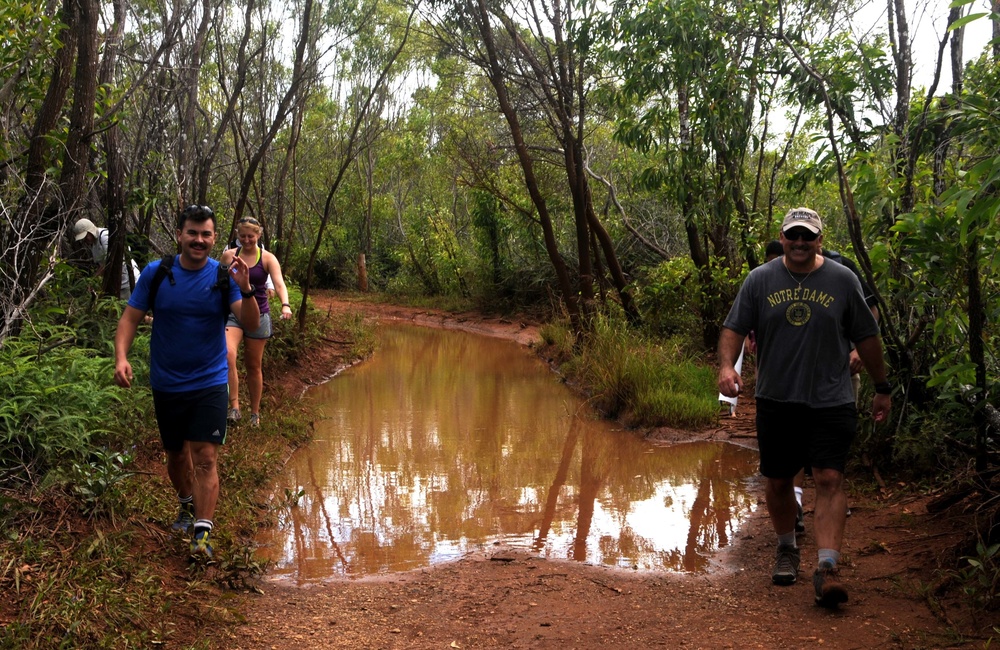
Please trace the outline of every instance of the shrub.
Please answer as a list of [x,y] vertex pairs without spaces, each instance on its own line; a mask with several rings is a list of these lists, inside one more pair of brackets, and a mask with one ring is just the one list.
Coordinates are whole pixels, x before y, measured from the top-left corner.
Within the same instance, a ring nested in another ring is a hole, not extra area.
[[0,393],[6,397],[0,403],[0,474],[3,483],[19,479],[36,483],[54,468],[70,468],[73,463],[86,461],[96,438],[106,437],[125,396],[112,382],[114,368],[112,359],[98,356],[93,349],[76,347],[76,332],[64,326],[37,325],[18,336],[7,339],[0,351]]

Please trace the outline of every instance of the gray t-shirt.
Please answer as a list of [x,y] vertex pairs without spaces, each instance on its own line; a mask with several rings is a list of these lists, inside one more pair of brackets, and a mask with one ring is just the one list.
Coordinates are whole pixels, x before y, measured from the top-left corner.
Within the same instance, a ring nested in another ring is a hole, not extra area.
[[849,359],[852,344],[878,334],[878,325],[865,301],[859,281],[850,270],[829,260],[803,280],[800,274],[795,281],[785,267],[780,257],[753,270],[745,280],[723,325],[743,336],[754,330],[757,343],[757,397],[783,402],[802,403],[814,408],[837,406],[856,402],[850,378]]

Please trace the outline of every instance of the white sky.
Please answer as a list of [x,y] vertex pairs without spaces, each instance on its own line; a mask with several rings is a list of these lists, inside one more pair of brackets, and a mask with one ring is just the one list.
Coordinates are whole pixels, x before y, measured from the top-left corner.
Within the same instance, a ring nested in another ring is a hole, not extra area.
[[[906,0],[914,57],[914,87],[925,87],[930,84],[935,66],[939,41],[944,34],[951,3],[947,0]],[[991,38],[992,22],[984,16],[966,25],[963,53],[963,57],[966,62],[979,57]],[[876,24],[881,31],[886,31],[886,1],[875,0],[859,13],[859,23]],[[950,92],[951,76],[949,61],[950,49],[946,47],[942,72],[936,94]],[[964,8],[963,14],[989,12],[989,2],[985,0],[976,0]]]

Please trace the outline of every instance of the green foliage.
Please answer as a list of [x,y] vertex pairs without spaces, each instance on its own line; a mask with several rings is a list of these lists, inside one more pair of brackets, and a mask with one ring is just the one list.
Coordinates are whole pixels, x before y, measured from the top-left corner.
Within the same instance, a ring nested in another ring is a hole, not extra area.
[[305,490],[299,486],[295,489],[286,487],[284,490],[284,503],[287,508],[295,508],[299,506],[300,501],[305,495]]
[[716,420],[718,408],[714,369],[684,358],[680,346],[667,343],[654,343],[641,339],[620,322],[608,317],[602,316],[595,319],[592,331],[588,333],[577,360],[567,366],[592,395],[593,405],[609,417],[622,419],[629,426],[668,426],[681,428],[705,426]]
[[376,330],[374,323],[367,319],[360,313],[342,313],[336,318],[332,326],[336,330],[344,333],[351,342],[348,354],[353,358],[361,359],[369,357],[374,351],[377,343]]
[[72,490],[83,506],[83,511],[88,514],[113,513],[115,504],[122,503],[122,483],[129,474],[126,469],[133,461],[132,455],[98,449],[91,451],[89,462],[76,462],[72,464],[67,478]]
[[735,295],[746,272],[745,267],[738,276],[734,277],[715,260],[707,271],[698,270],[689,257],[676,257],[648,270],[647,275],[637,284],[636,299],[643,317],[643,325],[651,337],[673,338],[682,342],[686,348],[693,350],[701,346],[701,330],[704,310],[714,303],[718,313],[726,314],[725,309]]
[[961,560],[969,565],[958,571],[957,575],[963,592],[975,609],[981,611],[993,611],[1000,603],[1000,555],[1000,544],[992,544],[987,546],[982,540],[976,543],[976,554],[972,556],[964,556]]
[[272,336],[268,341],[264,353],[265,365],[276,365],[284,368],[287,364],[294,363],[316,343],[320,334],[317,325],[318,313],[311,302],[307,302],[307,309],[311,312],[307,318],[305,332],[299,333],[297,312],[302,306],[302,293],[298,285],[286,279],[285,283],[290,304],[293,311],[293,318],[285,320],[281,318],[281,301],[277,294],[269,300],[272,329]]
[[222,575],[220,581],[230,589],[236,591],[252,591],[262,594],[264,593],[257,584],[266,572],[270,562],[266,560],[261,560],[255,555],[253,547],[248,545],[242,545],[221,558],[217,565]]
[[564,322],[549,322],[541,325],[539,333],[545,343],[554,347],[558,357],[562,359],[567,359],[573,355],[575,344],[575,336],[571,328]]
[[0,469],[5,483],[16,479],[36,482],[52,469],[86,461],[94,441],[106,437],[122,400],[122,392],[110,382],[114,371],[112,360],[86,348],[76,347],[76,332],[64,326],[39,325],[7,341],[0,350],[0,394],[7,396],[0,403]]
[[[29,525],[20,531],[15,542],[19,555],[4,555],[18,560],[0,568],[0,581],[9,597],[24,602],[23,616],[7,624],[3,634],[4,647],[29,649],[148,647],[165,640],[159,621],[171,596],[164,592],[162,579],[155,575],[156,562],[139,562],[133,555],[134,536],[126,532],[96,530],[86,535],[57,532],[57,539],[49,539],[53,531],[45,531]],[[12,550],[7,543],[5,551]]]

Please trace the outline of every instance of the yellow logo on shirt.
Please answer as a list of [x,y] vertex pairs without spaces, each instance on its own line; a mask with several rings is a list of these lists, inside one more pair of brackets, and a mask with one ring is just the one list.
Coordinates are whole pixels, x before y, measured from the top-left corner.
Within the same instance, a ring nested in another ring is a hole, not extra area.
[[811,308],[806,302],[797,301],[790,304],[786,310],[786,319],[792,326],[803,326],[811,319]]

